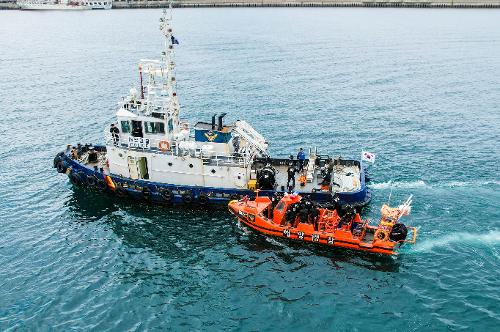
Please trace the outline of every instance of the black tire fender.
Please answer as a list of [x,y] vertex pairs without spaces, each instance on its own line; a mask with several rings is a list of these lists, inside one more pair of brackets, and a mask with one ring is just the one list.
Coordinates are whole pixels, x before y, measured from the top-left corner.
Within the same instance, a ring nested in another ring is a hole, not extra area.
[[88,186],[93,188],[97,187],[97,185],[98,179],[93,175],[87,175],[86,178],[86,182]]
[[205,193],[200,193],[198,199],[199,204],[204,206],[209,204],[210,199],[209,198]]
[[71,183],[76,186],[80,186],[82,183],[82,182],[81,178],[79,174],[75,172],[71,172],[68,176]]
[[62,158],[61,158],[64,154],[64,152],[59,152],[56,156],[53,161],[53,167],[56,168],[57,168],[57,164],[61,161],[62,161]]
[[193,192],[189,190],[182,194],[182,199],[184,203],[189,204],[193,202]]
[[163,200],[167,202],[171,202],[172,201],[174,196],[171,190],[167,188],[161,188],[159,189],[160,195],[163,199]]
[[128,192],[127,191],[124,187],[120,186],[116,186],[115,191],[116,196],[123,198],[127,197],[128,196]]
[[65,161],[59,160],[56,165],[55,167],[56,167],[58,173],[65,173],[67,169],[67,167],[64,162]]
[[152,195],[151,189],[147,186],[144,186],[142,189],[142,196],[144,200],[150,200]]
[[97,179],[96,187],[99,191],[103,192],[106,191],[106,190],[108,187],[107,183],[102,179],[98,178]]

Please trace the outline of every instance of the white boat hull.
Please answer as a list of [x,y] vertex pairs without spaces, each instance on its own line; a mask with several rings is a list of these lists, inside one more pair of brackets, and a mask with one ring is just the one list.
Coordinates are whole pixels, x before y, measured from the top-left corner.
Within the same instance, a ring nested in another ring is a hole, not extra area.
[[44,3],[35,1],[29,2],[22,1],[24,2],[18,2],[19,7],[23,10],[69,10],[73,11],[78,10],[89,10],[108,9],[112,9],[112,1],[101,2],[97,1],[92,1],[84,2],[76,4],[60,3]]

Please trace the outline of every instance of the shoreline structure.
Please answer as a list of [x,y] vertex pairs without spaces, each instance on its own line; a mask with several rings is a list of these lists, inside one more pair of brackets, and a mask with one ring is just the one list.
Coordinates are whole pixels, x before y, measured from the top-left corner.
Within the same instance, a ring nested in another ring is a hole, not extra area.
[[[404,8],[500,8],[500,0],[391,0],[319,0],[302,1],[298,0],[195,0],[181,0],[172,2],[173,7],[182,8],[236,7],[369,7]],[[113,0],[113,9],[152,8],[161,8],[168,7],[170,1],[160,0]],[[0,0],[0,9],[20,9],[14,0]]]

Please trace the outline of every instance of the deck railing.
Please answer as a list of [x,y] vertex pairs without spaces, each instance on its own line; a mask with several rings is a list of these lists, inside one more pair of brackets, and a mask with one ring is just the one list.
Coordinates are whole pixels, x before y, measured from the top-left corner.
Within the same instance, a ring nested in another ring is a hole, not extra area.
[[114,146],[125,149],[136,151],[140,151],[163,155],[169,155],[183,157],[189,156],[194,158],[198,158],[202,159],[204,164],[209,165],[220,166],[227,165],[245,167],[247,166],[247,162],[245,156],[235,153],[228,155],[221,155],[214,153],[203,153],[202,149],[198,148],[192,149],[181,148],[175,141],[168,149],[163,150],[159,148],[160,142],[165,140],[165,138],[142,138],[139,143],[129,143],[129,136],[121,134],[118,135],[118,139],[115,139],[111,133],[107,132],[105,134],[105,142],[107,146]]

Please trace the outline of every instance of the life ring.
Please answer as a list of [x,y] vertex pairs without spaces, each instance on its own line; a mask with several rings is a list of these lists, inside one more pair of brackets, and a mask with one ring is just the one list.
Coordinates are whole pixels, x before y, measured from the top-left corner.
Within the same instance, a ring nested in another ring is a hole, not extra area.
[[379,229],[375,232],[374,236],[377,240],[382,241],[387,241],[389,237],[389,234],[385,230]]
[[69,175],[70,182],[74,185],[76,186],[80,186],[82,182],[81,178],[78,173],[72,172]]
[[193,202],[193,195],[192,191],[188,190],[182,194],[182,199],[184,203],[188,204]]
[[165,140],[161,140],[158,145],[159,149],[163,152],[168,152],[166,151],[170,150],[170,144],[169,142]]
[[171,202],[173,199],[173,194],[171,190],[167,188],[161,188],[159,189],[160,195],[163,199],[163,200],[167,202]]
[[65,173],[67,169],[67,168],[64,162],[60,160],[59,160],[56,165],[57,172],[60,173]]
[[204,206],[208,204],[209,202],[209,197],[204,193],[200,193],[199,198],[198,196],[198,200],[199,204]]

